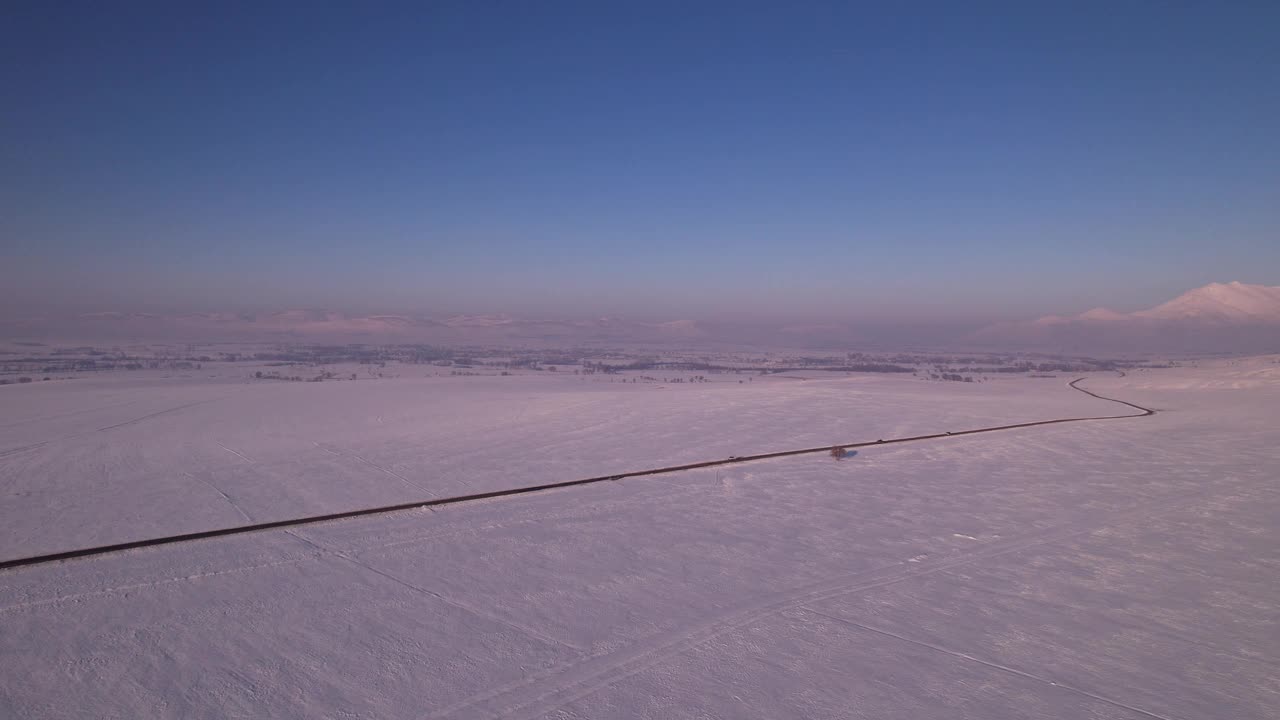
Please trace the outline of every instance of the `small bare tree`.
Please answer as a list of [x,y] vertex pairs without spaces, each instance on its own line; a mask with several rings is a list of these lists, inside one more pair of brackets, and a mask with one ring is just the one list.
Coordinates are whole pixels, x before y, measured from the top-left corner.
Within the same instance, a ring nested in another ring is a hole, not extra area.
[[843,459],[847,454],[846,448],[839,446],[835,446],[831,448],[830,452],[830,456],[837,460]]

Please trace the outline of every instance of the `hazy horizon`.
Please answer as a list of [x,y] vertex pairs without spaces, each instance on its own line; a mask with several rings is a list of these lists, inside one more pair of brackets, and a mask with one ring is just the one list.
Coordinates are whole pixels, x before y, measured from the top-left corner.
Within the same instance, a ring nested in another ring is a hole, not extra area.
[[[473,315],[506,315],[517,319],[536,321],[579,321],[606,317],[653,323],[683,320],[726,323],[757,322],[789,324],[828,323],[937,325],[964,328],[1009,321],[1030,320],[1049,315],[1074,315],[1099,307],[1125,313],[1148,309],[1198,286],[1175,287],[1170,294],[1147,293],[1135,300],[1133,289],[1120,288],[1056,306],[1046,300],[1004,305],[983,310],[956,307],[955,299],[937,294],[919,300],[890,294],[837,306],[808,310],[791,310],[745,305],[654,305],[650,307],[620,307],[613,304],[583,302],[571,307],[557,309],[489,302],[464,303],[454,300],[431,304],[361,302],[351,303],[322,302],[323,298],[283,298],[275,303],[242,299],[200,300],[201,294],[192,293],[181,301],[129,298],[123,293],[113,302],[111,292],[98,293],[80,302],[68,297],[48,298],[31,297],[8,286],[3,319],[26,319],[34,317],[69,317],[100,314],[265,314],[299,310],[334,312],[354,316],[391,315],[438,318]],[[1200,285],[1230,282],[1237,278],[1210,278]],[[1259,282],[1249,284],[1276,285],[1280,282]]]

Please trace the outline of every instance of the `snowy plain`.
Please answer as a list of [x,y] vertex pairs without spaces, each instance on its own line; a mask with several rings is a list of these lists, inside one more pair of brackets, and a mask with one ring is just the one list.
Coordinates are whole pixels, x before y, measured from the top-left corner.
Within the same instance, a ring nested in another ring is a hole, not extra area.
[[[1084,387],[1160,410],[1152,417],[1066,424],[860,450],[845,461],[809,455],[208,540],[0,572],[0,717],[713,718],[1270,718],[1280,715],[1280,369],[1272,357],[1090,377]],[[766,451],[1070,416],[1124,414],[1126,409],[1067,389],[1067,377],[950,384],[870,375],[660,387],[531,375],[496,378],[401,378],[380,383],[250,384],[235,378],[102,379],[2,388],[3,557],[274,518]]]
[[1071,416],[1114,414],[1115,407],[1064,388],[1062,379],[1020,379],[968,384],[871,375],[766,376],[746,380],[731,374],[709,383],[634,383],[557,373],[467,377],[417,376],[348,382],[286,383],[246,380],[240,375],[205,377],[136,373],[6,387],[0,441],[0,480],[9,510],[0,538],[6,556],[35,554],[168,534],[616,473],[749,454]]

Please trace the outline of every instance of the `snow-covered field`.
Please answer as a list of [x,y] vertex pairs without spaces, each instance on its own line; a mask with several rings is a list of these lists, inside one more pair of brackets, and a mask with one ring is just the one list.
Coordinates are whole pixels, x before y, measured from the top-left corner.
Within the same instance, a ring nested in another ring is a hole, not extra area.
[[0,531],[0,556],[9,557],[283,518],[615,473],[741,455],[1068,416],[1114,414],[1124,409],[1064,388],[1065,379],[1015,379],[986,383],[945,383],[872,375],[801,379],[778,376],[704,383],[636,384],[551,373],[468,377],[410,377],[373,381],[309,383],[247,382],[238,377],[166,377],[125,373],[77,380],[3,387],[0,439],[0,480],[8,510]]
[[[1280,712],[1280,366],[1270,357],[1089,378],[1086,388],[1159,409],[1154,417],[1066,424],[860,450],[846,461],[809,455],[146,549],[0,572],[0,717],[707,718],[1274,718]],[[161,534],[766,451],[1060,417],[1124,413],[1126,409],[1067,389],[1067,377],[968,384],[868,376],[655,386],[542,375],[274,385],[223,378],[109,378],[0,388],[0,555],[6,558]]]

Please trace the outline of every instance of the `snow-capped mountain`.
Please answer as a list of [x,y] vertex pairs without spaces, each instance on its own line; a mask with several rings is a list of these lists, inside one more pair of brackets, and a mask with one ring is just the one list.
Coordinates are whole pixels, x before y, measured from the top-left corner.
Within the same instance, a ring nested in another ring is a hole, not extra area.
[[1274,287],[1231,282],[1211,284],[1188,292],[1170,301],[1148,310],[1133,313],[1134,317],[1168,320],[1206,320],[1216,322],[1241,323],[1280,323],[1280,287]]
[[1169,301],[1149,309],[1123,313],[1099,307],[1074,316],[1048,316],[1030,321],[1001,323],[984,328],[973,335],[972,339],[983,344],[1016,347],[1036,347],[1056,349],[1169,352],[1268,351],[1280,349],[1280,287],[1230,282],[1210,284],[1187,292]]

